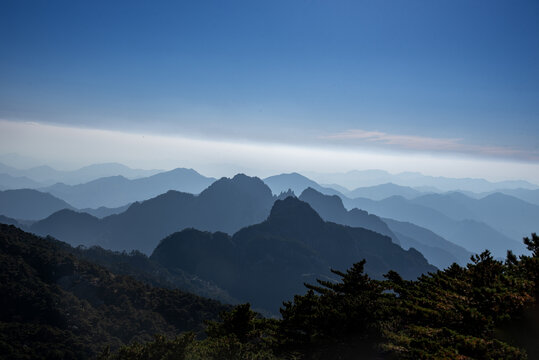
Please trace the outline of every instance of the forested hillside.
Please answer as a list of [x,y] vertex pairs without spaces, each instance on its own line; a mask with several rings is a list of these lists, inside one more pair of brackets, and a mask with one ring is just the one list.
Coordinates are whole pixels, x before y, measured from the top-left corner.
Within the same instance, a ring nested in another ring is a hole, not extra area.
[[473,257],[471,263],[464,267],[455,264],[446,270],[423,276],[414,281],[407,281],[394,271],[387,272],[384,280],[375,280],[364,274],[365,261],[358,262],[345,272],[333,271],[339,278],[338,282],[320,281],[316,284],[308,284],[306,294],[294,296],[293,301],[284,303],[281,309],[282,320],[261,319],[246,305],[237,306],[233,311],[221,315],[222,322],[211,324],[207,330],[208,338],[203,341],[197,341],[188,335],[182,335],[174,339],[159,338],[145,345],[138,344],[124,348],[117,354],[109,354],[108,359],[146,359],[163,358],[186,359],[446,359],[538,359],[539,352],[539,237],[533,234],[524,240],[531,254],[517,258],[511,252],[503,262],[494,259],[488,251]]
[[219,303],[180,291],[149,286],[130,277],[116,274],[73,255],[65,249],[66,245],[50,238],[43,239],[24,232],[12,226],[0,224],[0,327],[0,356],[9,359],[77,359],[94,357],[107,346],[114,350],[133,341],[149,341],[155,333],[173,336],[183,331],[202,332],[205,320],[215,319],[218,313],[226,308]]

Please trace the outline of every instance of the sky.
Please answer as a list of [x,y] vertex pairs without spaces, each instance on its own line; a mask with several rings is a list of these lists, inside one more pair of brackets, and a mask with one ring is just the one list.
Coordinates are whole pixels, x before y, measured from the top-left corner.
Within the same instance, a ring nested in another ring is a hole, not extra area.
[[384,1],[59,1],[3,1],[0,5],[0,154],[17,153],[59,166],[74,167],[102,161],[119,161],[135,167],[156,168],[191,167],[215,174],[244,170],[257,173],[293,171],[346,171],[355,169],[378,168],[394,172],[408,170],[434,175],[496,179],[522,178],[539,184],[539,1]]

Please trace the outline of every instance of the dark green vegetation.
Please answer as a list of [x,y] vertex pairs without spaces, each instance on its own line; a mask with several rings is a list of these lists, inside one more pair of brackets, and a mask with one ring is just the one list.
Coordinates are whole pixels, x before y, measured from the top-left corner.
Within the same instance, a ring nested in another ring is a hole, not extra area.
[[[50,238],[38,238],[12,226],[0,225],[0,354],[10,359],[59,358],[146,359],[429,359],[531,359],[539,357],[539,238],[534,234],[524,241],[532,255],[517,257],[510,252],[504,261],[495,260],[488,251],[474,257],[465,268],[455,264],[445,270],[424,275],[415,280],[405,280],[396,271],[386,271],[384,277],[371,278],[365,272],[371,265],[367,261],[351,264],[346,271],[333,270],[327,277],[307,285],[307,292],[302,291],[280,307],[281,319],[266,319],[252,311],[248,304],[240,305],[229,311],[217,302],[169,289],[183,283],[190,272],[177,272],[139,253],[115,253],[97,248],[76,249]],[[184,264],[196,273],[218,259],[218,255],[238,248],[227,249],[230,243],[267,244],[260,249],[269,257],[283,256],[293,249],[307,258],[313,250],[330,252],[323,243],[317,244],[318,234],[331,229],[354,233],[355,229],[313,219],[313,210],[306,204],[293,198],[277,202],[267,222],[244,229],[237,238],[220,233],[207,233],[191,230],[192,256],[183,256]],[[264,274],[254,260],[239,280],[238,287],[255,286],[256,290],[286,288],[286,279],[277,273]],[[200,263],[198,256],[205,251],[208,242],[217,247],[205,263]],[[292,235],[312,238],[302,244],[289,240]],[[314,225],[313,232],[304,235],[296,230]],[[294,273],[284,259],[275,264]],[[186,245],[171,238],[161,244]],[[244,257],[257,256],[257,251],[236,254]],[[338,249],[349,240],[330,244]],[[102,263],[111,271],[87,261]],[[396,247],[388,238],[377,235],[386,242]],[[220,311],[221,321],[215,321]],[[140,280],[120,274],[129,274]]]
[[201,332],[205,320],[216,319],[218,313],[227,308],[216,302],[180,291],[149,286],[130,277],[116,274],[73,255],[65,244],[49,238],[39,238],[11,226],[0,224],[0,356],[9,359],[76,359],[94,356],[107,346],[114,349],[134,341],[149,341],[155,333],[172,336],[183,331]]
[[304,282],[313,281],[317,278],[333,279],[330,268],[346,269],[359,259],[367,259],[366,271],[375,278],[382,278],[383,274],[392,269],[398,271],[407,279],[414,279],[424,273],[435,270],[420,253],[413,249],[406,251],[392,242],[390,238],[363,228],[354,228],[324,221],[308,204],[292,196],[282,200],[276,201],[266,221],[242,229],[232,236],[220,232],[212,233],[188,229],[165,238],[153,252],[151,259],[172,271],[180,269],[210,281],[229,292],[232,296],[242,301],[248,301],[257,309],[264,309],[276,315],[283,300],[291,299],[294,294],[302,291]]
[[495,260],[488,251],[473,257],[472,262],[465,267],[454,265],[446,270],[423,276],[414,281],[405,281],[394,270],[387,273],[384,280],[373,280],[364,273],[365,261],[358,262],[345,272],[332,271],[340,278],[338,282],[318,281],[318,285],[307,285],[307,294],[296,296],[281,309],[282,320],[267,320],[257,317],[247,305],[238,306],[231,312],[222,314],[222,322],[211,323],[207,330],[208,338],[200,342],[188,333],[170,340],[160,336],[146,345],[136,344],[122,348],[119,353],[105,355],[110,359],[394,359],[534,359],[539,358],[539,237],[533,234],[524,240],[532,255],[518,258],[509,252],[505,261]]

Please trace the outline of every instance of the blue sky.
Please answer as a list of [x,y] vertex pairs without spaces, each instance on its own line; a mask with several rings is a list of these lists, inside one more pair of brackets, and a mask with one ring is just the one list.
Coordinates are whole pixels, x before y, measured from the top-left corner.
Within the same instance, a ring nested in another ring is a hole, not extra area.
[[219,1],[4,1],[0,5],[0,119],[7,121],[27,121],[77,127],[205,139],[308,146],[316,148],[365,149],[399,153],[423,153],[539,164],[539,1]]

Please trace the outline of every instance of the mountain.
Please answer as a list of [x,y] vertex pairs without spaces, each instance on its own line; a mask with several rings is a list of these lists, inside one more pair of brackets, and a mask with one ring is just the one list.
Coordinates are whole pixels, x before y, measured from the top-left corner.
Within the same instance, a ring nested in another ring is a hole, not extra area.
[[8,174],[0,173],[0,190],[20,189],[27,188],[32,189],[37,188],[42,186],[42,184],[23,176],[16,177]]
[[353,207],[357,207],[378,215],[384,218],[391,218],[399,221],[410,222],[430,230],[451,242],[475,253],[480,253],[486,249],[491,250],[494,255],[498,257],[505,257],[507,249],[511,249],[516,253],[520,254],[524,252],[524,246],[515,239],[512,239],[502,234],[486,224],[479,221],[471,220],[455,220],[432,208],[418,204],[399,196],[394,196],[383,200],[377,201],[359,198],[353,200],[349,199],[342,199],[348,208]]
[[12,226],[0,225],[0,292],[2,296],[0,312],[0,349],[3,358],[10,359],[26,358],[31,359],[77,359],[96,358],[107,346],[114,350],[135,341],[142,342],[153,339],[154,335],[161,334],[171,337],[182,331],[202,331],[205,321],[217,319],[218,313],[228,308],[219,303],[177,290],[152,287],[128,276],[112,273],[104,268],[77,257],[68,250],[67,245],[49,238],[45,239],[26,233]]
[[[263,221],[268,215],[274,200],[271,190],[259,179],[240,174],[231,179],[223,178],[214,182],[197,196],[191,194],[171,191],[146,201],[133,203],[126,211],[100,219],[95,219],[76,212],[57,214],[32,225],[31,230],[41,235],[50,235],[72,244],[99,245],[107,249],[120,250],[136,249],[148,254],[155,248],[159,241],[168,235],[188,227],[211,231],[222,231],[231,234],[243,227]],[[78,227],[70,226],[66,221],[79,224]]]
[[19,227],[21,227],[21,224],[15,219],[7,217],[3,215],[0,215],[0,224],[13,225]]
[[68,209],[64,209],[54,213],[48,217],[32,224],[28,229],[36,234],[43,235],[52,235],[58,239],[73,239],[70,243],[75,246],[82,245],[89,246],[101,243],[98,239],[101,223],[99,219],[89,214]]
[[414,203],[434,209],[455,220],[472,220],[485,223],[497,231],[512,239],[520,239],[533,232],[537,232],[539,228],[539,205],[534,205],[509,195],[498,193],[494,193],[480,199],[474,199],[457,192],[443,194],[432,194],[421,196],[410,201]]
[[308,188],[312,188],[323,194],[334,195],[342,195],[340,192],[332,188],[323,187],[314,181],[298,173],[291,173],[287,174],[282,174],[269,177],[264,179],[264,181],[270,188],[274,194],[279,194],[290,189],[296,194],[300,194],[304,190]]
[[307,188],[300,194],[299,199],[309,204],[325,221],[329,221],[344,225],[355,227],[360,227],[391,237],[394,243],[399,244],[398,238],[379,217],[362,210],[355,208],[349,211],[344,206],[340,197],[333,195],[325,195],[311,188]]
[[311,174],[311,177],[322,183],[336,183],[348,188],[367,187],[388,183],[392,183],[403,186],[416,187],[431,187],[439,189],[442,191],[451,191],[462,190],[480,193],[494,191],[497,189],[514,189],[518,188],[531,189],[538,189],[539,186],[522,180],[495,182],[491,182],[484,179],[470,178],[454,178],[427,176],[416,172],[405,172],[397,174],[391,174],[382,170],[354,170],[346,173],[320,174]]
[[429,230],[414,224],[407,222],[403,222],[387,218],[382,219],[396,235],[400,241],[400,245],[405,249],[413,247],[424,255],[430,263],[436,266],[440,269],[444,269],[455,262],[462,266],[469,262],[472,253],[464,248],[449,241]]
[[122,176],[116,176],[101,178],[83,184],[73,185],[68,185],[60,183],[41,189],[41,191],[49,192],[55,196],[62,199],[79,208],[92,208],[107,207],[112,208],[119,207],[132,202],[145,200],[166,192],[169,190],[174,190],[198,194],[204,189],[214,182],[214,178],[205,177],[191,169],[178,168],[170,171],[161,173],[148,177],[130,180]]
[[362,228],[355,228],[324,221],[308,204],[294,197],[289,197],[284,200],[277,200],[273,206],[269,217],[262,223],[243,228],[232,236],[219,232],[213,233],[190,229],[173,234],[162,240],[152,254],[151,259],[170,269],[182,269],[215,283],[240,300],[250,302],[255,307],[276,313],[283,300],[291,299],[295,293],[303,290],[303,283],[312,281],[317,278],[332,278],[330,268],[343,270],[363,258],[367,259],[366,272],[378,278],[391,269],[398,271],[407,279],[413,279],[422,274],[435,270],[420,253],[412,249],[407,251],[392,242],[390,238]]
[[28,189],[21,189],[17,190],[12,190],[0,191],[0,214],[16,219],[35,220],[42,219],[61,209],[74,209],[71,205],[62,200],[57,198],[50,194]]
[[412,199],[419,196],[423,194],[423,193],[413,188],[406,186],[402,186],[391,183],[387,183],[374,186],[357,188],[347,193],[346,196],[350,198],[358,198],[358,197],[371,199],[374,200],[381,200],[396,195],[401,196],[407,199]]
[[448,241],[428,230],[413,224],[400,222],[390,219],[381,219],[377,216],[355,208],[349,211],[346,210],[340,197],[334,196],[324,195],[314,190],[309,188],[302,193],[299,199],[308,203],[324,220],[355,227],[362,227],[374,231],[392,238],[393,242],[400,245],[405,249],[414,248],[422,253],[429,262],[439,268],[445,268],[455,262],[463,265],[467,263],[472,254],[463,248]]
[[38,166],[25,169],[21,169],[0,163],[0,173],[8,174],[14,177],[26,177],[36,182],[48,185],[60,182],[68,184],[78,184],[91,181],[99,178],[119,175],[130,178],[148,177],[161,171],[158,170],[152,170],[132,169],[124,165],[116,163],[111,163],[95,164],[83,167],[79,169],[70,171],[65,171],[57,170],[49,166]]
[[95,209],[89,208],[80,209],[80,212],[84,212],[89,214],[98,218],[103,218],[112,215],[121,213],[127,210],[131,204],[126,204],[126,205],[114,208],[110,208],[106,207],[103,206]]
[[[535,205],[539,205],[539,189],[532,190],[530,189],[516,188],[518,189],[498,189],[494,191],[497,192],[515,197],[522,200]],[[479,197],[483,197],[492,194],[490,193],[484,193]]]

